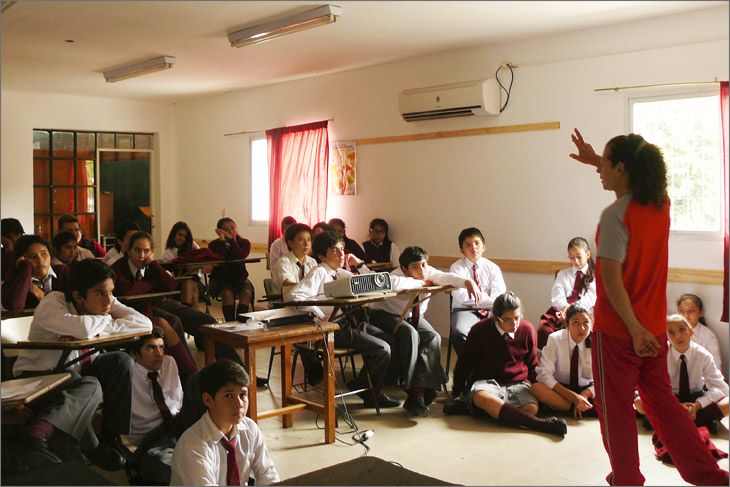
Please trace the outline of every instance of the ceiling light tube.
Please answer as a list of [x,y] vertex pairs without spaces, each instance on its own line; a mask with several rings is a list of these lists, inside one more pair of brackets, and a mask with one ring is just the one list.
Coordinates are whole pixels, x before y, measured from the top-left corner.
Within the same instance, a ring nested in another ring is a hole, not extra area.
[[342,16],[342,8],[335,5],[328,4],[293,15],[229,33],[228,38],[232,47],[241,47],[258,43],[310,28],[335,22],[338,16]]
[[158,71],[172,68],[175,62],[175,57],[171,56],[161,56],[150,59],[132,63],[113,69],[102,72],[104,77],[108,83],[116,82],[134,77],[143,75]]

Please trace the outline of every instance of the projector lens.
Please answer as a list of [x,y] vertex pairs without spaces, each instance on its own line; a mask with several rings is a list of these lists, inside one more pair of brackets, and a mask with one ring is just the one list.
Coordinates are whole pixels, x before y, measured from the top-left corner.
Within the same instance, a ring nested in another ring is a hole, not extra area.
[[375,274],[374,279],[375,285],[379,288],[383,287],[385,283],[386,276],[382,273],[377,273],[379,274]]

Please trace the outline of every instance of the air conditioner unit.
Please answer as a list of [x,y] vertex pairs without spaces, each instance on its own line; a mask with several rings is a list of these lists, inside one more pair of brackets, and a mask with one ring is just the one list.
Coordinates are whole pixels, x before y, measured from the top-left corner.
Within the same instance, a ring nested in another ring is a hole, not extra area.
[[471,116],[500,115],[500,92],[496,79],[483,80],[413,89],[402,91],[399,98],[399,107],[402,118],[407,122],[423,120]]
[[354,297],[366,295],[386,293],[391,291],[391,283],[389,274],[385,272],[354,275],[347,278],[341,278],[324,284],[324,290],[326,297],[331,298]]

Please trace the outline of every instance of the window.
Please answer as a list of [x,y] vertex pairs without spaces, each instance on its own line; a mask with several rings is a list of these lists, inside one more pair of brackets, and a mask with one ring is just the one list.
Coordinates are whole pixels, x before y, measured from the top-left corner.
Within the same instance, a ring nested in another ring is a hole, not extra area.
[[127,148],[150,149],[152,144],[152,134],[115,133],[37,129],[33,131],[34,217],[34,232],[48,239],[57,233],[57,220],[60,215],[71,214],[77,216],[86,236],[97,239],[97,229],[98,209],[97,200],[98,170],[96,158],[97,148]]
[[724,202],[723,195],[722,133],[719,94],[717,90],[672,96],[630,99],[631,131],[640,134],[662,149],[667,164],[668,190],[672,202],[671,213],[671,231],[676,232],[697,232],[721,234]]
[[268,148],[267,139],[264,137],[252,137],[251,142],[251,201],[250,205],[251,211],[250,219],[252,223],[267,223],[269,219],[269,179]]

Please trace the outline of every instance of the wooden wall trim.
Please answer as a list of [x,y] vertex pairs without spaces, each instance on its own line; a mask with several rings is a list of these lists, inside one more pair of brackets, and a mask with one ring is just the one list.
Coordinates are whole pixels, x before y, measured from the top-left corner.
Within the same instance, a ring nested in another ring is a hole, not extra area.
[[556,121],[545,122],[500,126],[484,127],[480,128],[433,132],[394,136],[388,136],[356,139],[356,145],[360,146],[365,145],[426,140],[457,137],[474,136],[532,131],[549,130],[555,130],[560,128],[560,122]]

